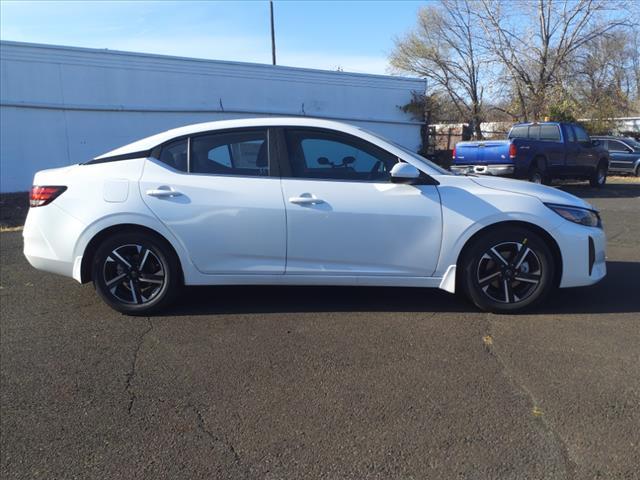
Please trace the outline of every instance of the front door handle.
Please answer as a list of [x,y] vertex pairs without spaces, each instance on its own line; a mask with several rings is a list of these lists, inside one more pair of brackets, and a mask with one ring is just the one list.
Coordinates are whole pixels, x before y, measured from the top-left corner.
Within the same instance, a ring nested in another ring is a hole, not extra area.
[[174,197],[182,195],[182,193],[173,189],[172,187],[162,185],[155,189],[146,190],[146,194],[153,197],[160,198]]
[[312,205],[324,203],[324,201],[318,198],[311,194],[307,193],[304,193],[297,197],[290,197],[289,202],[294,204],[301,205]]

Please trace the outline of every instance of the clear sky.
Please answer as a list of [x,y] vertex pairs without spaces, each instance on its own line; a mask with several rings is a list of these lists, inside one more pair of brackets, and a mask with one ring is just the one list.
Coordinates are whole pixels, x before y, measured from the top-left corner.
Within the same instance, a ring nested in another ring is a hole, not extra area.
[[[271,63],[271,50],[269,20],[269,2],[263,0],[245,1],[34,1],[0,0],[0,38],[7,40],[132,51],[214,59],[266,63]],[[414,27],[417,10],[426,2],[408,1],[296,1],[276,0],[274,4],[278,64],[302,67],[373,73],[387,73],[387,58],[393,47],[393,39]]]

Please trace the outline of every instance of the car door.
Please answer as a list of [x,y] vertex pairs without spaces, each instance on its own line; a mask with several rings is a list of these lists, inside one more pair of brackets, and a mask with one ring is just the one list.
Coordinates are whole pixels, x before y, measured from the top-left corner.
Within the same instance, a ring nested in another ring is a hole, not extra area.
[[633,171],[634,163],[638,156],[638,155],[634,153],[632,149],[622,142],[609,138],[607,147],[610,155],[610,166],[611,170],[626,171],[630,172]]
[[547,167],[551,175],[558,172],[562,172],[565,168],[565,148],[560,131],[560,126],[556,124],[541,124],[539,131],[539,140],[538,147],[544,154],[547,159]]
[[597,162],[596,149],[586,131],[578,125],[572,125],[575,133],[576,141],[578,145],[577,156],[577,174],[583,176],[591,175],[597,166]]
[[339,275],[355,275],[430,276],[435,271],[440,248],[442,223],[439,193],[434,185],[409,185],[392,183],[389,172],[398,159],[393,155],[368,142],[353,136],[330,130],[302,128],[290,128],[282,132],[286,163],[283,172],[282,184],[287,214],[287,257],[286,274]]
[[579,172],[579,160],[581,152],[581,148],[577,141],[572,125],[563,124],[563,132],[565,140],[565,168],[562,172],[563,175],[577,175]]
[[286,246],[286,221],[280,181],[270,163],[268,133],[266,129],[247,129],[206,133],[163,145],[156,157],[146,162],[140,185],[142,197],[150,209],[174,234],[184,244],[197,270],[207,274],[284,274]]

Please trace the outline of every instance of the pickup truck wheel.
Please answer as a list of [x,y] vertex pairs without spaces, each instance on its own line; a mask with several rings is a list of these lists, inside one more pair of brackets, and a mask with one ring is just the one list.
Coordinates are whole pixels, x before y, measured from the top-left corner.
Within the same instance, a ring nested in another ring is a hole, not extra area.
[[605,162],[600,162],[597,167],[595,171],[589,180],[592,187],[600,188],[604,186],[606,182],[607,176],[607,170],[608,172],[607,166]]
[[533,166],[530,171],[528,178],[530,182],[538,184],[550,184],[549,180],[542,170],[536,166]]
[[530,307],[541,302],[554,286],[553,280],[556,268],[551,251],[544,240],[534,232],[526,228],[510,226],[492,229],[473,242],[465,253],[461,263],[462,271],[461,284],[463,290],[474,304],[482,310],[498,313],[508,313]]

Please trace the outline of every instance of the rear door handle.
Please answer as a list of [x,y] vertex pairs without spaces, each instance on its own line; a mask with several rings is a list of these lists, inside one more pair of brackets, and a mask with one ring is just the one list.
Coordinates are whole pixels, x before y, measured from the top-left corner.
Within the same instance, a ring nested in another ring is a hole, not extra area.
[[146,194],[153,197],[160,198],[174,197],[182,195],[182,193],[173,189],[172,187],[162,185],[155,189],[146,190]]
[[297,197],[290,197],[289,202],[294,204],[301,205],[312,205],[324,203],[324,201],[318,198],[311,194],[307,193],[304,193]]

